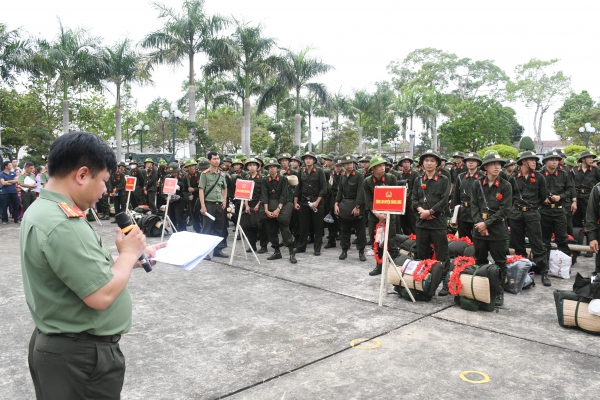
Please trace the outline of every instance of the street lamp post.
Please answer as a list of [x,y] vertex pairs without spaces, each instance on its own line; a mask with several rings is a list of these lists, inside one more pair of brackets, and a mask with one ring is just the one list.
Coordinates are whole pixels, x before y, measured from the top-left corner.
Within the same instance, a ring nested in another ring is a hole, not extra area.
[[585,123],[584,127],[580,127],[579,130],[580,133],[586,133],[586,148],[589,147],[589,137],[590,133],[595,133],[596,129],[590,125],[592,124],[588,122],[589,123]]
[[325,124],[323,120],[321,122],[321,133],[322,137],[321,142],[321,153],[324,153],[324,138],[325,132],[331,127],[329,126],[325,126]]
[[394,139],[392,142],[392,143],[394,147],[394,162],[396,162],[397,158],[397,147],[400,143],[401,142],[397,139]]
[[410,158],[413,159],[414,153],[414,147],[415,131],[411,130],[408,130],[408,132],[410,140]]
[[175,132],[176,124],[182,116],[182,112],[174,105],[171,105],[170,110],[171,108],[171,113],[168,112],[170,111],[164,110],[161,112],[161,116],[165,119],[171,119],[172,125],[172,152],[173,162],[175,159],[175,139],[176,135]]
[[139,133],[140,137],[140,153],[143,153],[143,131],[145,130],[147,134],[149,130],[149,125],[144,125],[143,121],[140,120],[138,125],[137,125],[134,127],[135,131]]

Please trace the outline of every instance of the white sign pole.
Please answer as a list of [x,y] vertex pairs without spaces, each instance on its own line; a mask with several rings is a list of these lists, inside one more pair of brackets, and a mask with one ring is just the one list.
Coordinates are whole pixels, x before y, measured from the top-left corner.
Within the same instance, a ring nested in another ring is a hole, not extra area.
[[164,235],[165,229],[166,224],[167,220],[171,222],[170,223],[173,227],[173,224],[168,216],[168,211],[170,200],[171,195],[168,195],[165,210],[163,221],[163,227],[161,235],[161,242],[163,242]]
[[243,213],[239,212],[238,215],[235,232],[233,243],[232,250],[229,262],[230,265],[232,265],[234,253],[235,252],[236,244],[237,240],[236,239],[238,234],[238,230],[240,225],[241,215]]

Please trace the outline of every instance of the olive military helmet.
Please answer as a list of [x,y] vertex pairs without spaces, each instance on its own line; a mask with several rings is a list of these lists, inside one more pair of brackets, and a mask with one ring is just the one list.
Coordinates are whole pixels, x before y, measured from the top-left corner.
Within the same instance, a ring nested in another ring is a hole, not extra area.
[[594,152],[587,150],[586,150],[581,153],[581,155],[577,158],[577,162],[580,163],[583,158],[590,157],[596,157],[596,155]]
[[282,153],[277,159],[276,161],[279,162],[283,159],[286,159],[291,160],[292,158],[292,156],[290,154],[286,153]]
[[516,161],[513,159],[507,159],[505,164],[504,167],[508,167],[516,164]]
[[279,168],[281,167],[277,159],[273,158],[269,158],[268,160],[267,158],[267,163],[263,166],[266,168],[270,167],[271,166],[275,166]]
[[162,167],[165,166],[167,166],[167,164],[166,160],[165,160],[161,158],[159,161],[158,165]]
[[210,168],[210,164],[208,160],[204,159],[206,160],[200,160],[198,163],[198,170],[203,171],[204,171]]
[[501,163],[501,167],[505,167],[506,162],[500,155],[496,153],[496,154],[491,153],[487,155],[486,155],[482,161],[481,163],[481,167],[482,167],[490,163],[497,162]]
[[177,162],[173,162],[169,164],[167,172],[169,173],[178,172],[180,171],[180,168],[178,163]]
[[236,164],[239,164],[243,166],[243,164],[242,160],[238,158],[234,158],[232,161],[232,166]]
[[303,162],[306,157],[311,157],[316,161],[318,161],[318,159],[314,152],[307,152],[301,157]]
[[565,164],[569,165],[567,166],[576,167],[577,165],[577,164],[575,156],[568,156],[565,161]]
[[355,163],[358,161],[350,154],[346,154],[339,158],[339,162],[342,164],[351,163]]
[[301,160],[298,156],[294,156],[290,158],[290,161],[296,161],[301,164],[302,164],[302,158]]
[[544,156],[544,157],[542,161],[545,162],[550,159],[557,159],[559,162],[562,158],[562,156],[558,150],[554,150],[547,152]]
[[464,154],[464,161],[473,160],[477,161],[479,165],[482,165],[482,161],[480,157],[477,152],[470,152]]
[[517,161],[518,166],[519,165],[522,165],[522,161],[526,159],[534,159],[538,160],[537,154],[532,151],[523,151],[520,155]]
[[465,158],[465,157],[467,153],[463,154],[463,152],[457,151],[453,153],[452,157],[455,158],[459,157],[461,158]]
[[369,165],[369,169],[381,164],[386,164],[387,160],[379,155],[375,155],[375,156],[371,158]]
[[259,169],[261,165],[259,161],[255,158],[248,158],[246,162],[246,167],[248,167],[248,165],[253,163],[256,164]]
[[196,165],[198,164],[195,159],[190,159],[186,161],[184,165],[186,167],[193,166],[191,165]]
[[151,158],[149,157],[145,159],[144,163],[149,163],[147,162],[154,163],[154,160]]
[[333,161],[335,157],[333,154],[329,153],[330,154],[324,155],[322,157],[323,160],[328,160]]
[[125,167],[126,166],[125,162],[122,161],[118,163],[118,166],[121,167],[121,166]]
[[373,157],[371,155],[367,155],[363,157],[359,162],[369,162],[370,164],[370,160],[371,161]]
[[404,155],[406,156],[402,156],[397,162],[397,165],[402,165],[400,164],[404,163],[402,162],[407,160],[410,161],[411,165],[414,163],[414,160],[408,156]]
[[425,158],[431,156],[435,158],[436,158],[438,166],[441,164],[442,159],[438,153],[431,149],[430,149],[425,152],[419,157],[419,164],[422,165]]

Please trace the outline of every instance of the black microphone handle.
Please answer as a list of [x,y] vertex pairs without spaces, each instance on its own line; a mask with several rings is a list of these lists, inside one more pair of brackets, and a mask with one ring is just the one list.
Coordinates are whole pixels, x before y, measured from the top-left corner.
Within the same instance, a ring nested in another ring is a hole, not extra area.
[[139,258],[139,261],[146,272],[151,272],[152,270],[152,268],[148,259],[144,251]]

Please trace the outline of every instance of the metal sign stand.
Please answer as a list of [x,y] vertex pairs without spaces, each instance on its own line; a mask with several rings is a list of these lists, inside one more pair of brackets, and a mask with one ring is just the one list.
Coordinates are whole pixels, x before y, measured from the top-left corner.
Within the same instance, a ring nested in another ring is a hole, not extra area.
[[[238,232],[240,233],[242,238],[241,242],[245,258],[247,259],[247,254],[245,250],[244,240],[247,243],[251,251],[259,264],[260,262],[249,241],[249,240],[240,225],[241,216],[243,212],[243,202],[238,214],[238,218],[235,231],[234,238],[237,238]],[[235,253],[236,244],[237,240],[233,239],[233,245],[232,250],[229,262],[229,265],[232,265],[234,253]]]

